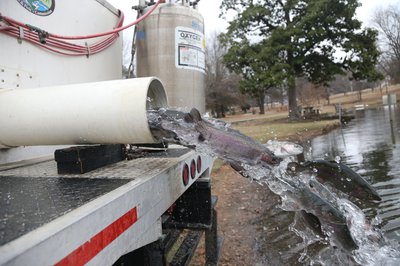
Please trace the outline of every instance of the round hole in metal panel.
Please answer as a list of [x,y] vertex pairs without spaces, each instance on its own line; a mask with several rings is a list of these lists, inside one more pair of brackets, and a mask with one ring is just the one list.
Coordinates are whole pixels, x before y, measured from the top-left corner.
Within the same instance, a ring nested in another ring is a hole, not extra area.
[[198,156],[197,161],[197,172],[200,173],[201,171],[202,165],[202,161],[201,156]]
[[192,160],[191,163],[190,170],[191,178],[194,179],[196,175],[196,164],[195,160]]
[[188,184],[189,180],[189,168],[187,164],[185,164],[183,168],[182,175],[183,184],[186,186]]

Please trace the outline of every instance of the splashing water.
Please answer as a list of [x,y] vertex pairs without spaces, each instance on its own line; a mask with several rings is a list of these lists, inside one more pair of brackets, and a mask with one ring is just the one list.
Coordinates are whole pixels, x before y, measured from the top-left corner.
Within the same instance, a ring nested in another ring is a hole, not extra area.
[[355,205],[350,201],[343,199],[338,199],[338,204],[345,214],[350,224],[351,224],[350,229],[352,234],[359,245],[360,248],[355,251],[354,259],[361,265],[399,265],[400,261],[400,244],[393,241],[389,241],[385,239],[382,233],[366,220],[364,213]]
[[[368,221],[360,208],[347,199],[347,195],[336,191],[331,191],[329,187],[318,182],[315,177],[318,173],[318,169],[308,172],[288,173],[287,168],[289,163],[294,160],[290,153],[290,145],[283,143],[281,147],[278,142],[270,142],[270,148],[286,153],[286,157],[282,160],[276,161],[270,153],[269,149],[237,131],[231,129],[229,124],[217,120],[207,119],[189,120],[186,113],[165,109],[149,110],[148,115],[149,124],[155,138],[164,141],[176,143],[193,148],[198,152],[222,159],[229,163],[244,176],[261,184],[266,184],[271,191],[281,197],[280,209],[297,213],[293,222],[288,229],[303,239],[303,250],[298,261],[303,264],[318,265],[400,265],[400,244],[386,240],[381,231]],[[309,252],[308,247],[318,242],[320,247],[317,252]],[[341,158],[336,156],[335,160],[339,165]]]

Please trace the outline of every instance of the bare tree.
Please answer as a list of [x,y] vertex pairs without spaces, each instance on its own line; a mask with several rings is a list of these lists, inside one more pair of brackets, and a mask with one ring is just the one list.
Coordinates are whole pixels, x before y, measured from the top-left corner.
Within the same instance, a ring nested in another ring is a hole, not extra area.
[[287,91],[283,84],[282,85],[269,89],[267,92],[267,96],[271,97],[270,98],[271,103],[274,102],[279,102],[282,107],[285,103],[285,100],[287,100]]
[[298,83],[298,88],[300,88],[297,93],[297,95],[298,99],[303,106],[311,106],[315,104],[320,104],[321,99],[326,99],[327,97],[327,88],[321,85],[315,84],[303,78],[298,78],[296,82]]
[[397,6],[390,6],[385,9],[381,9],[376,11],[373,18],[374,23],[380,34],[382,41],[381,49],[382,53],[380,64],[381,69],[391,78],[394,83],[400,83],[400,8]]
[[239,82],[241,77],[228,71],[222,61],[224,55],[226,51],[219,43],[217,33],[215,33],[207,43],[206,54],[206,102],[207,108],[209,108],[214,116],[219,117],[225,117],[225,111],[230,107],[234,105],[239,105],[242,109],[246,104],[246,99],[239,93]]

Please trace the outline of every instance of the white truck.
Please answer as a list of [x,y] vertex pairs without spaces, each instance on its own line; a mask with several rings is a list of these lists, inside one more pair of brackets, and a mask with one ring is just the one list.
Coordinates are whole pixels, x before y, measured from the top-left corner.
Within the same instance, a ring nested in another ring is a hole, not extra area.
[[[165,146],[155,143],[147,122],[146,111],[150,108],[168,106],[167,102],[170,92],[164,89],[163,82],[154,76],[121,80],[122,52],[122,41],[117,31],[122,25],[122,13],[103,0],[80,1],[34,0],[1,0],[0,8],[0,265],[188,265],[203,231],[205,232],[207,265],[217,265],[221,240],[217,237],[215,204],[217,199],[211,196],[210,174],[213,163],[212,158],[180,146]],[[141,16],[169,8],[193,9],[194,3],[183,1],[179,4],[152,2],[138,8]],[[178,26],[191,30],[203,38],[196,23]],[[179,71],[199,71],[180,67]],[[103,36],[97,33],[114,31]]]

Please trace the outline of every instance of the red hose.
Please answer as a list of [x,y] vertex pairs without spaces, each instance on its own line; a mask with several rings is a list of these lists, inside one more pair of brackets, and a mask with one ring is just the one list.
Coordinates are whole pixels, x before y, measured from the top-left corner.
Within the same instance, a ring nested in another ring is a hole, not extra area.
[[[130,27],[137,24],[142,21],[146,18],[155,10],[162,0],[158,0],[155,5],[153,5],[151,9],[142,16],[136,20],[124,26],[120,26],[118,27],[113,30],[106,32],[83,36],[67,36],[59,35],[51,33],[48,33],[48,36],[60,39],[78,40],[83,39],[88,39],[100,37],[112,34],[117,33]],[[14,24],[27,29],[30,29],[27,25],[20,22],[12,19],[6,16],[2,16],[3,19],[11,24]],[[121,11],[121,15],[123,18],[123,14]]]
[[[0,31],[17,38],[21,38],[19,28],[25,29],[23,39],[50,51],[59,54],[71,56],[78,56],[95,54],[104,50],[113,44],[119,36],[119,32],[139,23],[149,16],[163,0],[158,0],[156,4],[152,6],[152,8],[142,16],[128,25],[122,26],[124,18],[124,14],[120,11],[119,19],[115,29],[111,31],[91,35],[81,36],[65,36],[48,33],[44,31],[39,32],[35,32],[32,26],[28,25],[5,16],[1,18],[10,25],[0,25]],[[64,41],[62,40],[79,40],[96,38],[109,35],[111,35],[89,46],[84,46]],[[45,43],[42,43],[40,39],[41,35],[39,34],[44,34]]]
[[[23,39],[50,51],[53,52],[65,55],[88,55],[97,53],[102,51],[107,48],[117,40],[119,34],[114,34],[104,39],[89,46],[84,46],[71,43],[60,40],[53,38],[46,38],[46,44],[42,44],[37,37],[37,34],[29,31],[25,31]],[[18,28],[12,28],[9,30],[4,30],[3,32],[14,37],[18,38],[20,37]],[[64,50],[68,52],[64,52]]]

